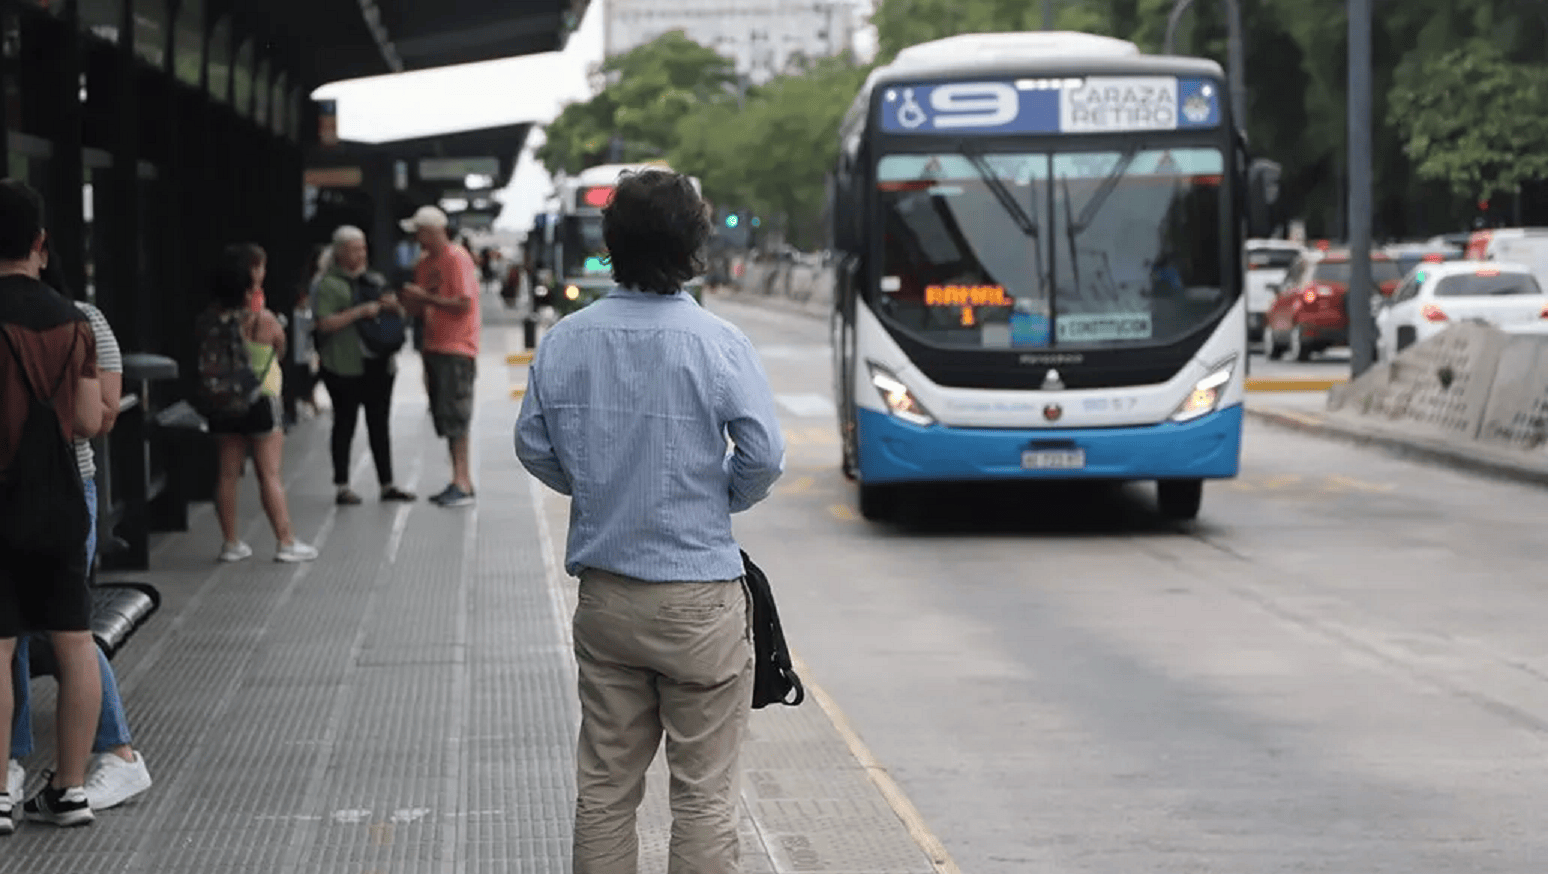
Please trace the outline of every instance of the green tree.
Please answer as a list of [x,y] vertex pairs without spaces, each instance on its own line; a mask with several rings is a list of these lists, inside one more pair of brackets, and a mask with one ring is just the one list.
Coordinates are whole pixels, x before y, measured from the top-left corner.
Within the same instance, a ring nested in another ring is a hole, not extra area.
[[574,172],[609,159],[615,139],[621,146],[620,160],[633,161],[664,156],[673,146],[678,122],[701,106],[732,100],[737,80],[730,60],[686,38],[681,32],[672,32],[605,62],[602,70],[609,83],[589,101],[568,105],[546,130],[547,142],[536,153],[549,172]]
[[1390,123],[1401,131],[1418,177],[1444,183],[1458,196],[1485,199],[1514,192],[1522,183],[1548,177],[1548,73],[1548,68],[1509,62],[1496,44],[1479,40],[1464,48],[1433,56],[1409,56],[1398,70],[1390,108]]
[[837,155],[839,124],[865,78],[867,70],[841,58],[816,61],[806,73],[777,77],[750,96],[743,107],[716,105],[704,107],[683,119],[670,160],[675,169],[701,177],[707,195],[716,202],[739,208],[751,208],[770,218],[796,245],[815,246],[822,241],[821,223],[826,201],[825,181]]

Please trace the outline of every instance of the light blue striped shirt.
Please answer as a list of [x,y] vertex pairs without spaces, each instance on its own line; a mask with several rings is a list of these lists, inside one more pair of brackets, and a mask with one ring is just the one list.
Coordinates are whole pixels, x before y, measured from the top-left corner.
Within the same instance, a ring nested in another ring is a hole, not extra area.
[[738,328],[701,308],[685,291],[668,296],[617,287],[602,299],[558,322],[541,341],[532,364],[515,434],[517,458],[539,481],[572,498],[565,568],[573,576],[590,567],[649,581],[707,581],[739,578],[744,569],[729,517],[763,500],[784,469],[784,444],[769,383],[753,345]]

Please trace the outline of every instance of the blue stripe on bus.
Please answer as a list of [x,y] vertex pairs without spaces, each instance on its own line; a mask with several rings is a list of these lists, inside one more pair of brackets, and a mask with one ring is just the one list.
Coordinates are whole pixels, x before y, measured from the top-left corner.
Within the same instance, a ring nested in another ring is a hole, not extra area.
[[[885,413],[867,409],[857,411],[861,482],[869,483],[1023,479],[1107,479],[1228,478],[1238,475],[1243,411],[1238,404],[1189,422],[1097,429],[995,429],[913,425]],[[1085,452],[1086,467],[1079,470],[1027,470],[1022,468],[1022,452],[1035,441],[1067,441]]]

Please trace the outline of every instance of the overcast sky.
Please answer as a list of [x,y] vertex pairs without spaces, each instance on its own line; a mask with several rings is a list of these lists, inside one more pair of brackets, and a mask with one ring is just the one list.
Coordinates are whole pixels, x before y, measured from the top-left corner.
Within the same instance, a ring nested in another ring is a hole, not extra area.
[[[586,71],[602,59],[602,0],[592,0],[580,26],[570,37],[564,51],[468,65],[341,82],[318,89],[313,97],[338,100],[339,137],[362,142],[384,141],[527,122],[547,123],[568,103],[591,97]],[[509,187],[500,195],[507,204],[496,227],[525,230],[551,188],[547,172],[531,158],[532,147],[541,142],[541,133],[535,129],[518,164]]]

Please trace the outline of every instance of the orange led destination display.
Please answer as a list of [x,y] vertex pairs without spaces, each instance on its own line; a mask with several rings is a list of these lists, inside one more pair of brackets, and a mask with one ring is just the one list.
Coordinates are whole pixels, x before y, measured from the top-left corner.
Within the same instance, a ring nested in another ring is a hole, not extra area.
[[924,303],[928,306],[1012,306],[1013,299],[1006,295],[1004,287],[996,285],[930,285],[925,288]]

